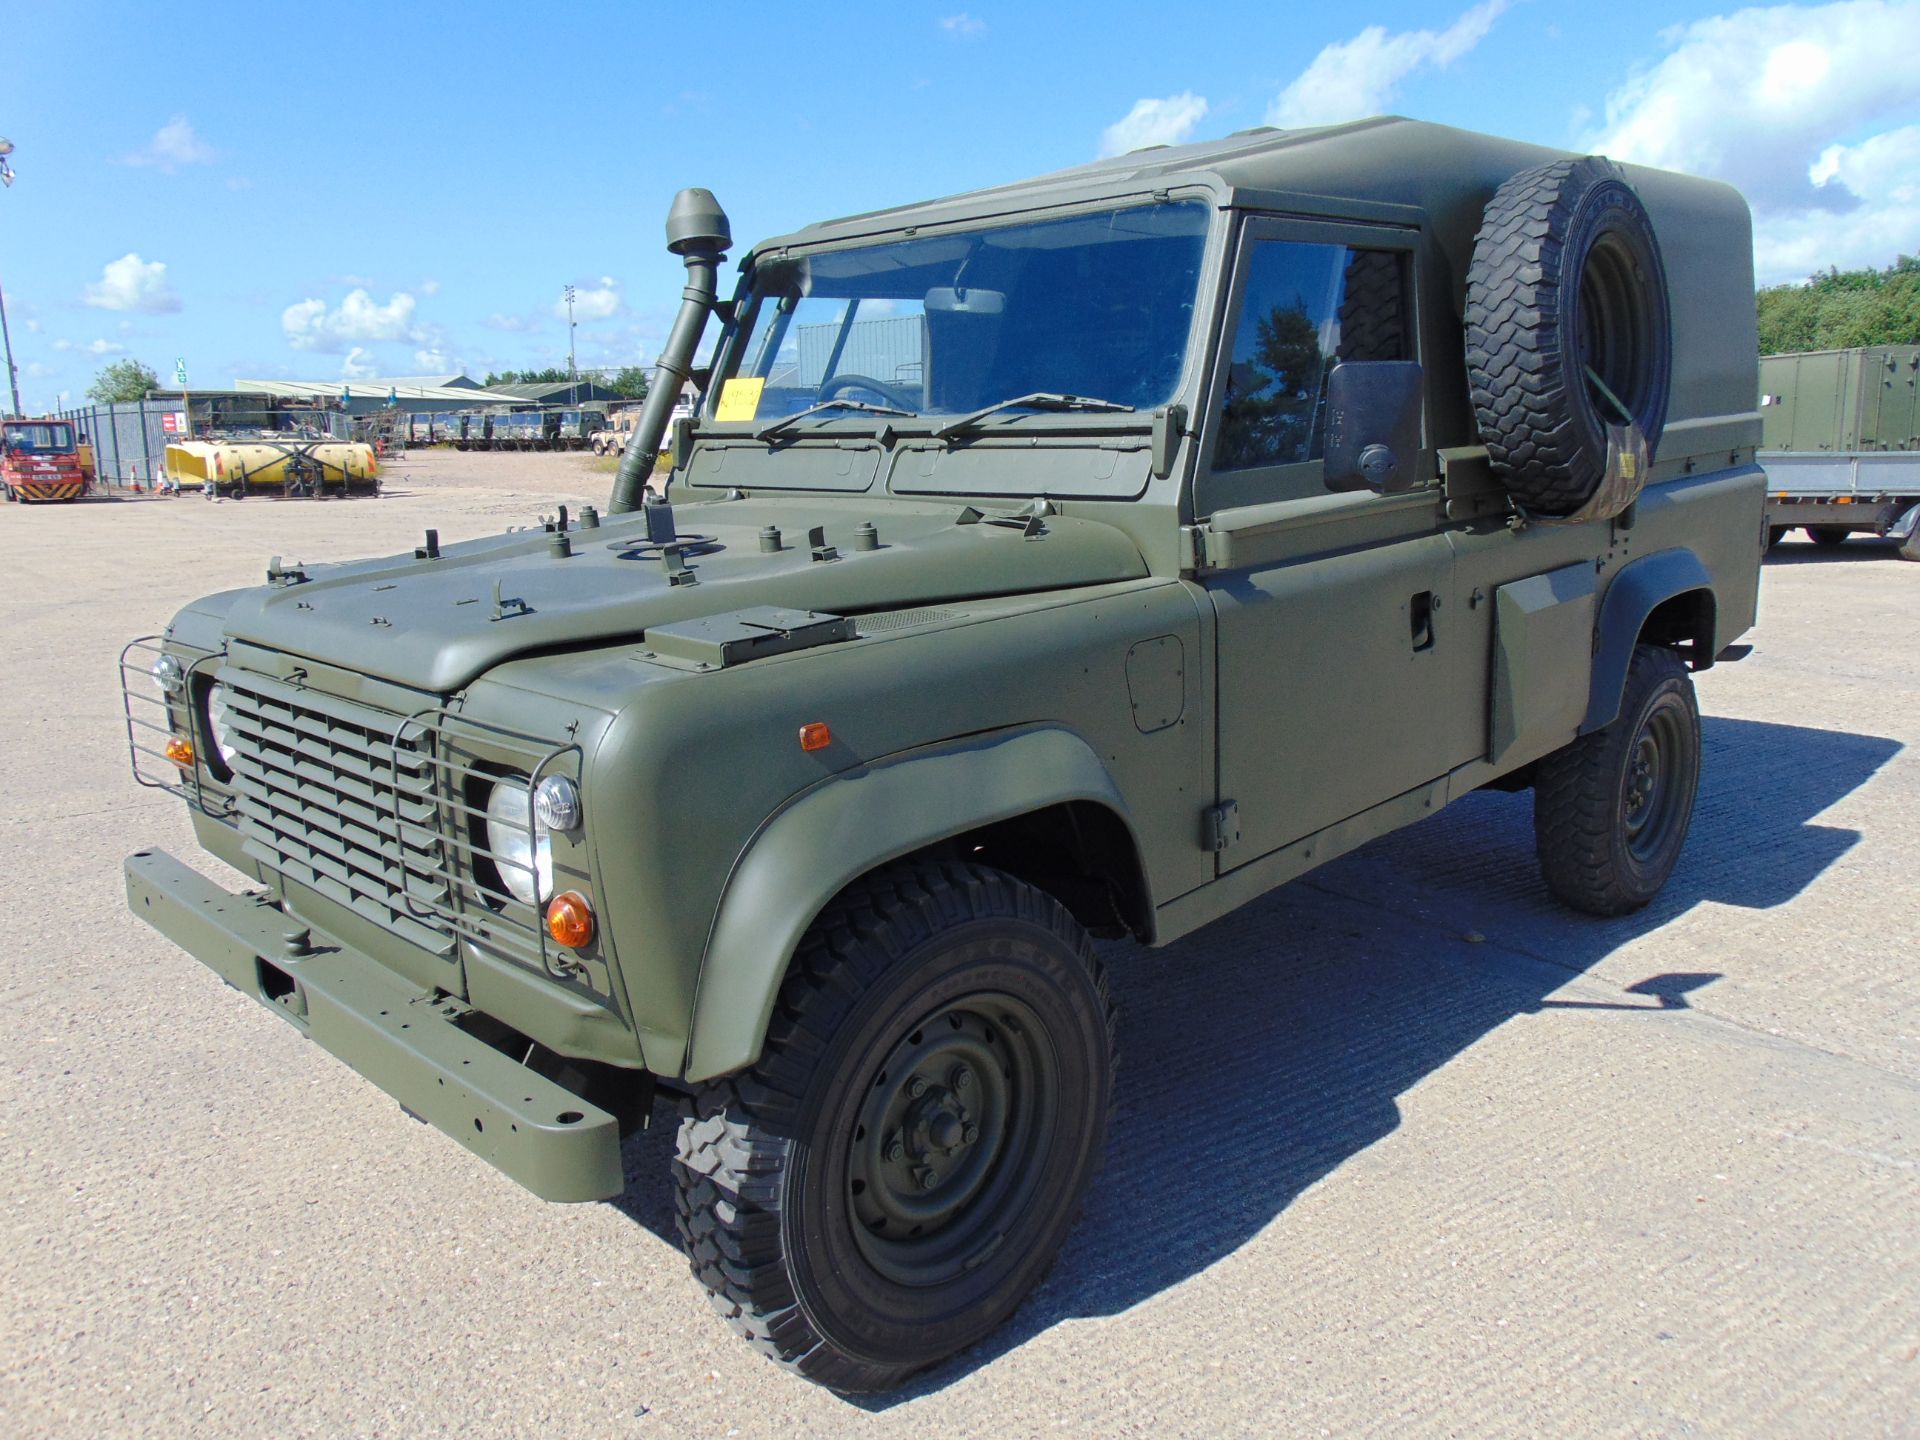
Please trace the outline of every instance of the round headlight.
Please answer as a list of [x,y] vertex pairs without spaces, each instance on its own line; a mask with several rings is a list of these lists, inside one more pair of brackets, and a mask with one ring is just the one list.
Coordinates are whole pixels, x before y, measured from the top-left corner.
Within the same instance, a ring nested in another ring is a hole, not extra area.
[[150,672],[154,680],[162,691],[171,694],[178,694],[184,686],[185,671],[179,659],[170,653],[163,653],[152,664]]
[[530,827],[531,798],[526,783],[503,778],[493,785],[486,806],[487,843],[502,884],[515,899],[527,904],[535,904],[540,896],[551,893],[552,881],[551,837],[541,825]]
[[224,687],[217,682],[209,686],[205,702],[207,725],[216,755],[229,773],[233,772],[235,745],[231,709]]
[[580,797],[574,782],[563,776],[548,776],[540,781],[534,792],[534,816],[540,825],[554,831],[569,832],[577,828],[581,817]]

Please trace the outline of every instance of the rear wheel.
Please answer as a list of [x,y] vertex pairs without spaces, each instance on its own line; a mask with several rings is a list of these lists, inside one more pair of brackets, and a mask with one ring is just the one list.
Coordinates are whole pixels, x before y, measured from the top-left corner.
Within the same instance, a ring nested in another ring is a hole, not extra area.
[[1768,550],[1775,548],[1784,538],[1790,527],[1775,525],[1767,528],[1765,545]]
[[846,1392],[881,1389],[982,1339],[1006,1319],[1050,1267],[1102,1152],[1111,1096],[1114,1014],[1087,934],[1051,896],[1002,873],[974,865],[917,863],[890,867],[851,887],[822,914],[795,955],[760,1059],[748,1072],[700,1087],[681,1120],[675,1168],[679,1232],[694,1271],[722,1315],[761,1352],[810,1378]]
[[1536,849],[1549,890],[1565,904],[1590,914],[1612,917],[1636,910],[1650,902],[1667,881],[1683,848],[1695,802],[1700,766],[1699,718],[1690,675],[1683,661],[1665,647],[1640,645],[1630,663],[1619,716],[1610,725],[1579,738],[1539,762],[1535,782]]
[[1899,544],[1897,552],[1899,558],[1909,561],[1920,562],[1920,524],[1917,524]]
[[1851,531],[1844,529],[1824,528],[1808,528],[1806,532],[1814,543],[1825,548],[1832,548],[1841,545],[1849,538]]

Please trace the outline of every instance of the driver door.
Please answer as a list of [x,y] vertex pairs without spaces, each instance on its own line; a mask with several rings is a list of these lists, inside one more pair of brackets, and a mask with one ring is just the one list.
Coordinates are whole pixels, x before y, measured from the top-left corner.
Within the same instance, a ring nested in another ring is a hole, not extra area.
[[[1230,566],[1205,577],[1217,615],[1219,799],[1236,805],[1241,841],[1218,855],[1225,873],[1445,774],[1485,723],[1461,690],[1452,549],[1439,527],[1435,494],[1332,493],[1324,481],[1326,375],[1341,360],[1418,360],[1413,285],[1417,231],[1255,217],[1243,224],[1229,299],[1230,326],[1217,357],[1195,493],[1195,517],[1230,533]],[[1412,462],[1432,474],[1433,454],[1425,448]]]

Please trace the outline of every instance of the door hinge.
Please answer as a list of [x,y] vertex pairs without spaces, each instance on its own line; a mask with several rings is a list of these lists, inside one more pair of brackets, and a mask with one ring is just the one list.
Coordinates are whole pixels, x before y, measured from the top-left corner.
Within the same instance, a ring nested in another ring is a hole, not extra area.
[[1236,801],[1227,800],[1210,807],[1203,812],[1203,848],[1216,853],[1225,851],[1239,841],[1241,833]]
[[1204,573],[1213,567],[1208,552],[1207,530],[1200,525],[1181,526],[1181,568],[1192,573]]

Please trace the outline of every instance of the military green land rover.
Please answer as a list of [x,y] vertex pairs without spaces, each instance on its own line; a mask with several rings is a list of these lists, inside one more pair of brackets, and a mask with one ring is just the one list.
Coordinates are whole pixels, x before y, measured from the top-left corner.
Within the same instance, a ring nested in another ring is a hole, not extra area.
[[[200,844],[246,877],[230,892],[152,849],[126,862],[133,911],[443,1132],[545,1198],[585,1202],[621,1190],[620,1138],[665,1091],[680,1107],[674,1177],[683,1245],[722,1314],[768,1356],[839,1390],[879,1389],[984,1337],[1049,1267],[1101,1157],[1114,1087],[1114,1011],[1091,936],[1167,944],[1297,875],[1484,786],[1531,790],[1545,887],[1576,910],[1611,916],[1645,904],[1668,878],[1688,829],[1701,759],[1692,680],[1753,623],[1763,527],[1749,212],[1726,186],[1392,118],[1139,152],[1032,181],[822,224],[752,247],[730,299],[717,289],[729,225],[707,191],[682,191],[666,223],[687,290],[608,506],[526,530],[347,565],[271,564],[261,587],[201,599],[121,657],[135,773],[184,797]],[[703,393],[695,415],[667,424],[689,377]],[[664,493],[647,486],[663,449],[673,462]]]

